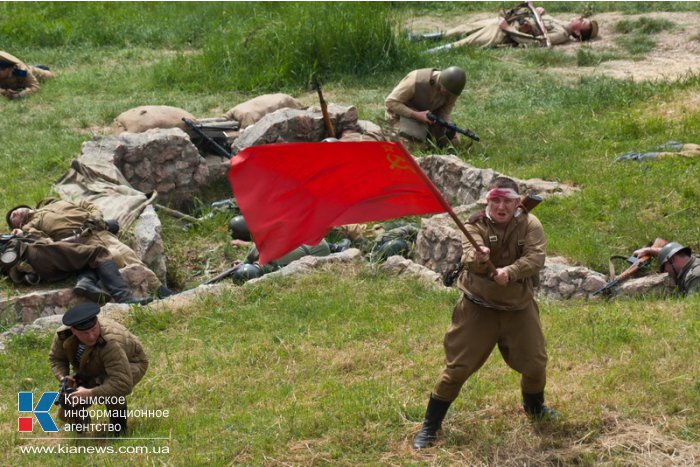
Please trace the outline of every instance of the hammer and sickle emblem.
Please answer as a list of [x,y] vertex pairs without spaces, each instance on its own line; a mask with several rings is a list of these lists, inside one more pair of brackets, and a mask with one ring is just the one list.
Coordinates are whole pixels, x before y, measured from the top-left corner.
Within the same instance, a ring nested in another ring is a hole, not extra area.
[[409,170],[415,172],[415,170],[404,157],[401,153],[395,152],[394,148],[386,146],[385,148],[386,158],[390,165],[389,168],[393,170],[393,169],[404,170]]

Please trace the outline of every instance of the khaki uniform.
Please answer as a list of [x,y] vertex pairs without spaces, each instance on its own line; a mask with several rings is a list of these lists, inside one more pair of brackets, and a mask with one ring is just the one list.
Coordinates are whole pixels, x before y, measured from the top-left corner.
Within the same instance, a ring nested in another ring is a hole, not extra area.
[[446,366],[434,386],[433,393],[436,398],[445,401],[453,401],[468,377],[480,368],[497,345],[506,363],[521,374],[521,390],[529,394],[542,392],[546,382],[547,356],[533,289],[538,280],[538,274],[544,264],[546,252],[546,241],[541,223],[535,216],[519,211],[503,232],[487,217],[482,214],[466,226],[478,244],[490,248],[490,260],[498,268],[505,268],[509,275],[509,284],[501,287],[489,278],[486,266],[475,262],[474,249],[468,241],[464,241],[462,262],[465,269],[459,277],[458,286],[463,295],[453,311],[452,322],[444,338]]
[[386,110],[385,118],[391,125],[399,124],[403,125],[402,120],[407,119],[409,124],[416,125],[424,125],[433,137],[438,140],[445,135],[444,128],[436,124],[426,125],[411,118],[412,111],[428,111],[449,122],[451,113],[458,97],[448,93],[443,96],[440,92],[439,82],[440,70],[427,68],[412,71],[395,87],[385,101]]
[[20,260],[15,264],[3,271],[17,284],[31,284],[35,285],[39,282],[51,282],[63,279],[72,274],[78,273],[86,268],[96,269],[103,262],[111,260],[111,256],[105,247],[98,245],[84,245],[75,243],[38,241],[31,243],[19,240],[12,244],[11,248],[16,251]]
[[695,293],[700,293],[700,257],[694,255],[691,259],[681,271],[676,281],[679,292],[684,295],[691,295]]
[[11,94],[7,90],[18,91],[23,95],[35,93],[39,88],[39,80],[49,79],[55,76],[50,71],[24,64],[21,60],[6,52],[0,50],[0,61],[8,62],[14,64],[7,75],[0,78],[0,94],[8,96]]
[[[522,32],[517,33],[507,32],[501,29],[499,24],[502,18],[498,17],[474,22],[458,26],[449,30],[444,34],[444,38],[462,38],[452,43],[452,48],[468,45],[476,47],[486,48],[512,45],[537,46],[542,46],[542,41],[529,34]],[[568,23],[563,23],[546,14],[541,17],[549,38],[552,45],[558,45],[568,42],[570,34],[568,28]],[[526,28],[537,31],[539,30],[533,18],[523,19],[527,24]],[[513,21],[509,21],[509,25],[515,28],[522,27]]]
[[101,335],[95,346],[86,348],[81,357],[79,364],[74,361],[79,342],[68,326],[62,326],[57,330],[49,356],[49,361],[51,369],[56,378],[60,379],[71,374],[71,368],[85,378],[83,386],[87,388],[92,388],[93,396],[98,397],[125,396],[131,393],[134,387],[143,377],[148,367],[148,359],[139,340],[121,324],[105,318],[98,318],[101,329]]
[[106,230],[99,230],[104,228],[104,223],[101,211],[93,204],[86,201],[75,203],[62,200],[58,200],[42,206],[31,212],[21,228],[28,234],[40,237],[47,237],[54,241],[59,241],[80,232],[86,222],[98,226],[81,236],[80,243],[87,245],[99,245],[106,248],[119,268],[133,264],[142,265],[148,272],[148,289],[156,289],[162,284],[154,273],[148,269],[131,248],[124,244],[114,235]]

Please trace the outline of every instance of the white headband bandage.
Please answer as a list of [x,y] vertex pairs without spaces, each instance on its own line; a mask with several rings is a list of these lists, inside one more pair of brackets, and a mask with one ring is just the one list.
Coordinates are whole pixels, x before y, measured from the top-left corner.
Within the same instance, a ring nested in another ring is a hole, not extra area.
[[487,194],[486,199],[488,200],[492,200],[497,198],[516,199],[520,197],[518,193],[514,190],[510,188],[495,188],[490,190]]

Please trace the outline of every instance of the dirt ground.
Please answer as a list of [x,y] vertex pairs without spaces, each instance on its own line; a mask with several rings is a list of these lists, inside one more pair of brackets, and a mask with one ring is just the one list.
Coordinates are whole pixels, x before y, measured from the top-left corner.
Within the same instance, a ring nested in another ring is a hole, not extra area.
[[[585,44],[573,42],[556,46],[557,50],[565,51],[574,54],[579,47],[589,47],[600,52],[613,52],[622,50],[615,40],[621,35],[614,31],[614,25],[622,19],[634,20],[643,16],[653,18],[664,18],[677,25],[670,31],[665,31],[653,35],[656,40],[656,49],[642,56],[641,60],[616,60],[606,61],[594,67],[580,67],[558,68],[556,70],[568,76],[593,75],[602,75],[620,79],[631,79],[636,81],[649,80],[676,80],[690,73],[700,73],[700,13],[688,12],[656,12],[633,15],[625,15],[621,13],[605,13],[596,15],[592,18],[598,21],[600,29],[598,38]],[[409,21],[406,27],[414,32],[425,32],[444,31],[456,25],[494,16],[494,14],[479,14],[439,19],[426,17]],[[566,21],[570,16],[553,15],[557,18]]]

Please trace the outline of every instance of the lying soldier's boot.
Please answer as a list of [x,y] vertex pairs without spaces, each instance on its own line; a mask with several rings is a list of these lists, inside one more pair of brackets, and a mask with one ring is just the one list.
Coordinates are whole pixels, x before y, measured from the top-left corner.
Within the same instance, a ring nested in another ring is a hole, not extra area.
[[352,246],[352,242],[349,238],[345,238],[340,241],[341,242],[335,243],[329,243],[329,246],[331,253],[337,253],[342,252],[346,250]]
[[415,437],[412,444],[412,449],[417,450],[424,449],[430,447],[435,441],[443,420],[451,403],[435,399],[431,393],[422,428]]
[[537,420],[554,420],[558,419],[558,413],[554,410],[544,405],[544,392],[529,394],[524,392],[522,393],[523,401],[523,408],[530,418]]
[[118,267],[114,261],[106,261],[99,265],[97,271],[100,279],[109,293],[115,301],[119,303],[144,305],[154,300],[149,297],[144,298],[132,296],[128,285],[119,271]]
[[78,276],[77,282],[73,289],[73,293],[79,296],[84,297],[96,303],[102,304],[110,300],[110,296],[97,285],[99,279],[97,271],[90,269],[81,272]]
[[176,293],[165,286],[164,285],[160,285],[156,293],[157,297],[160,299],[166,298],[171,296],[176,295]]
[[425,51],[426,54],[431,54],[451,49],[454,46],[451,44],[445,44],[443,45],[431,48]]

